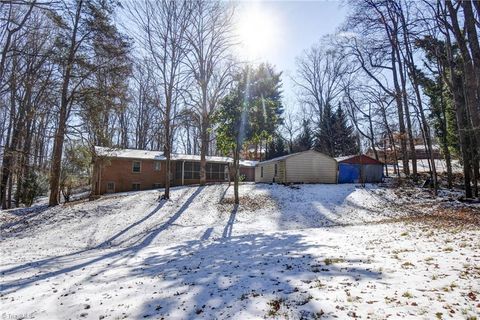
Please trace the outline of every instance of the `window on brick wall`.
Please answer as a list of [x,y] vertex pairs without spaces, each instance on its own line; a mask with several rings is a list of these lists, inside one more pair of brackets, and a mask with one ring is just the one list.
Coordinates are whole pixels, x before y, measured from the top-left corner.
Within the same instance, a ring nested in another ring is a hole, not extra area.
[[136,191],[139,190],[140,190],[140,183],[133,183],[132,186],[132,190]]
[[154,170],[156,171],[160,171],[161,169],[161,162],[159,161],[154,161]]
[[108,193],[112,193],[115,192],[115,186],[114,182],[107,182],[107,187],[106,190],[107,188],[106,192]]
[[141,162],[139,161],[133,161],[132,164],[132,172],[136,173],[140,173],[141,171]]

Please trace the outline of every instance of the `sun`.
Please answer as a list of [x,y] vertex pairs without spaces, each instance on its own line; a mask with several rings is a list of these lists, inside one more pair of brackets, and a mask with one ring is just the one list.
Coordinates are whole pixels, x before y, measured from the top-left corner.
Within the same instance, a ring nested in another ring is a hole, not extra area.
[[267,10],[258,3],[256,2],[248,2],[241,12],[240,10],[237,29],[240,45],[241,54],[245,56],[249,59],[262,59],[275,47],[279,30],[276,17],[274,13]]

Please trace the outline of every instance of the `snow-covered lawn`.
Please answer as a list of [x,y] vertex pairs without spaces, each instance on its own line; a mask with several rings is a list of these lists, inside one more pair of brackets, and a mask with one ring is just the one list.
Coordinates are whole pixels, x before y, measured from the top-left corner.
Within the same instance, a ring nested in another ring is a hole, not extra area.
[[[396,318],[445,318],[472,319],[480,314],[480,232],[477,226],[439,227],[406,219],[420,213],[407,206],[417,198],[399,199],[394,190],[371,185],[361,189],[351,185],[304,185],[294,188],[275,185],[241,185],[242,206],[235,208],[232,203],[233,190],[225,185],[174,188],[170,202],[158,202],[159,190],[112,195],[92,202],[82,202],[49,209],[40,206],[33,210],[13,210],[1,213],[0,307],[4,319],[25,318],[48,319],[135,319],[139,318],[192,319],[225,319],[278,318],[301,319],[358,317],[375,319]],[[422,199],[426,212],[434,208],[434,200]]]
[[[417,171],[420,173],[426,173],[431,171],[429,165],[429,161],[426,159],[417,159]],[[447,173],[447,165],[445,160],[441,159],[435,159],[436,172],[441,173]],[[461,163],[456,159],[452,159],[452,173],[463,173],[463,167]],[[388,165],[388,169],[390,174],[394,173],[393,165]],[[398,162],[398,166],[401,171],[403,168],[403,163],[400,159]],[[413,165],[411,160],[409,160],[409,164],[410,170],[413,170]]]

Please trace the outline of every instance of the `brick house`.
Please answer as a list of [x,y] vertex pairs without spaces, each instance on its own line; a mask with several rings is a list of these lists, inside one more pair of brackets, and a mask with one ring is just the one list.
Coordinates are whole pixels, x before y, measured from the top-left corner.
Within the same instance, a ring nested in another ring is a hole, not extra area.
[[[95,157],[93,163],[92,186],[94,195],[99,195],[107,193],[123,192],[135,190],[145,190],[157,188],[161,188],[165,186],[165,176],[166,159],[162,152],[130,149],[116,149],[100,147],[95,147]],[[171,161],[171,186],[198,184],[200,181],[200,155],[172,154]],[[207,156],[206,178],[208,183],[230,181],[230,165],[233,159],[226,157]]]

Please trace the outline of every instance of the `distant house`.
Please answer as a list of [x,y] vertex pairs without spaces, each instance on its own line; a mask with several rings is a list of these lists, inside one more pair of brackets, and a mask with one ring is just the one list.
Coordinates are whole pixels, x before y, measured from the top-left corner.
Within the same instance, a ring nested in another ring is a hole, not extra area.
[[382,181],[383,175],[384,164],[377,160],[366,155],[351,155],[349,156],[339,157],[335,158],[338,163],[338,183],[373,183]]
[[337,163],[335,159],[324,154],[313,150],[307,151],[291,154],[260,162],[255,166],[255,182],[264,182],[268,183],[272,182],[281,183],[337,183]]
[[[93,169],[93,184],[94,194],[98,195],[107,193],[122,192],[134,190],[144,190],[165,187],[165,181],[166,159],[162,152],[130,149],[115,149],[99,147],[95,147],[96,157]],[[171,186],[194,184],[200,183],[200,155],[172,154],[171,160]],[[206,156],[207,163],[206,172],[207,183],[229,181],[230,177],[230,165],[232,159],[227,157]]]
[[255,181],[255,167],[258,163],[260,161],[248,160],[241,160],[239,161],[240,171],[240,176],[243,177],[243,181],[247,181],[251,182]]

